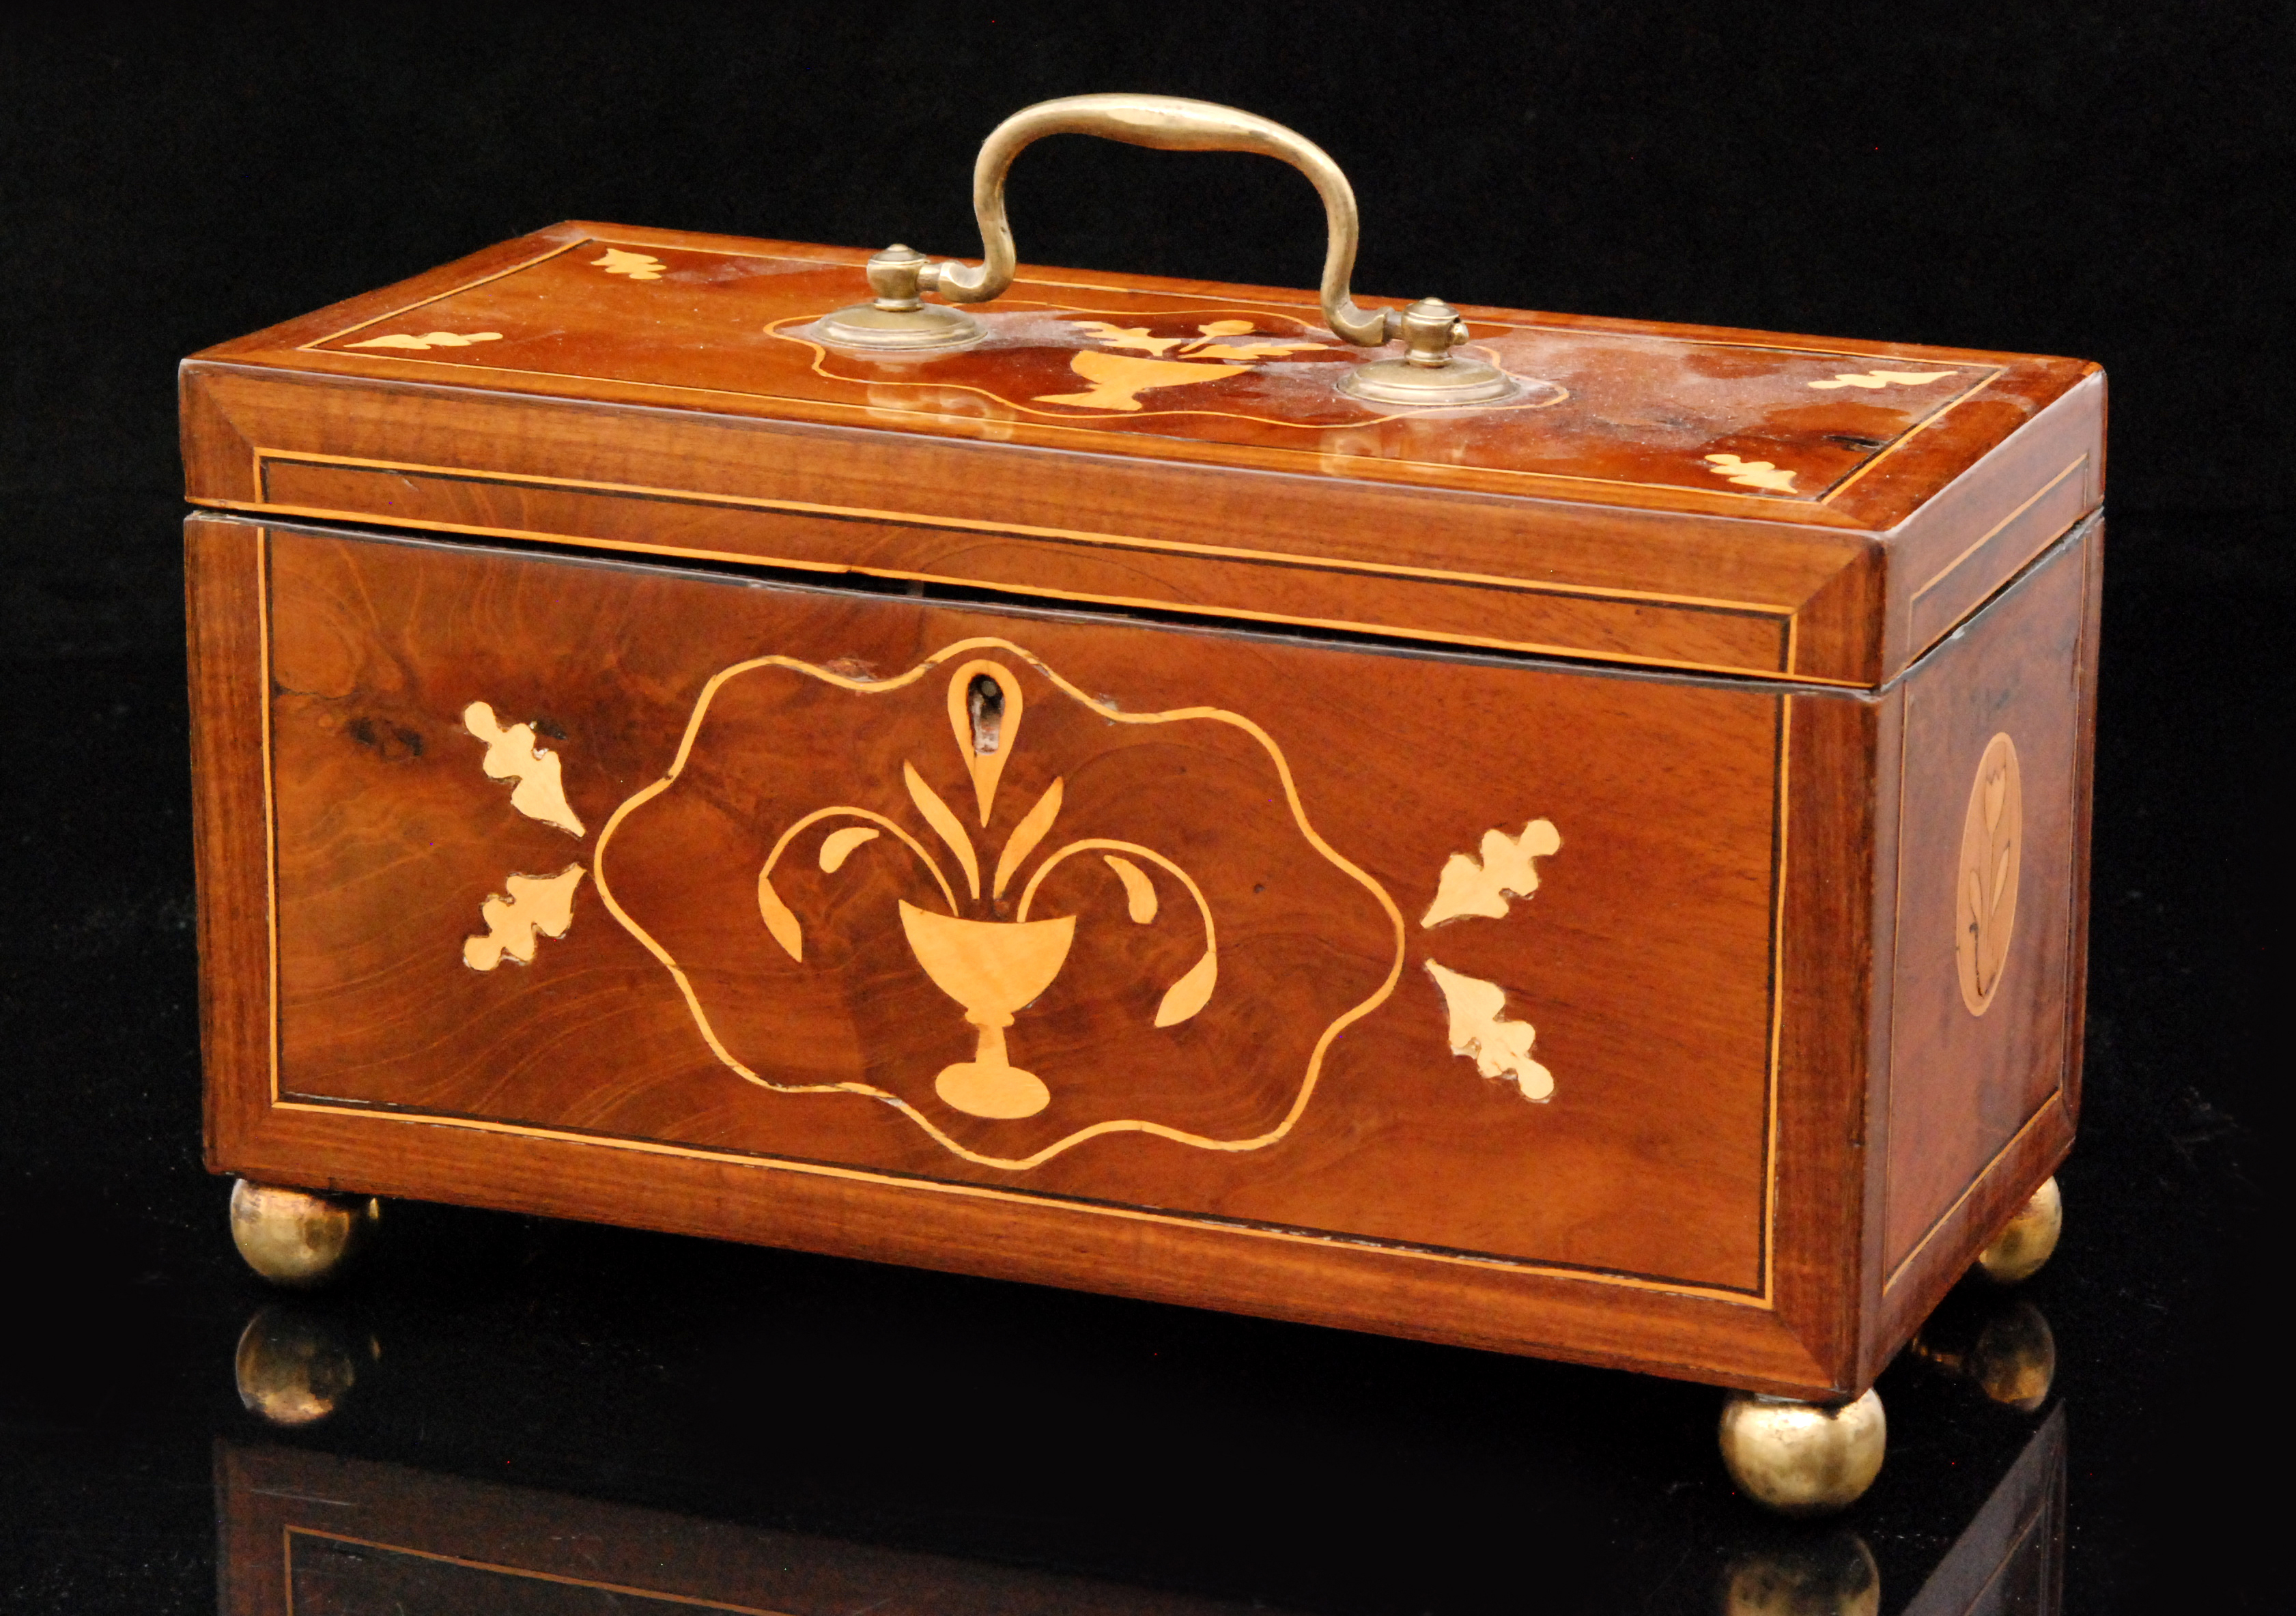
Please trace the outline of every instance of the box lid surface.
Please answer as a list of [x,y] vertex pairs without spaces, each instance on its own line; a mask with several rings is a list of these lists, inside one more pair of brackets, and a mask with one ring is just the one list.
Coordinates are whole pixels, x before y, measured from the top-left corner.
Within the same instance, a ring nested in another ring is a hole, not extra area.
[[190,497],[213,506],[982,587],[1027,595],[1795,681],[1869,686],[1892,677],[2101,499],[2103,376],[2080,361],[1468,308],[1471,349],[1521,382],[1519,395],[1496,405],[1424,412],[1357,400],[1334,385],[1367,356],[1325,330],[1313,293],[1024,267],[1007,295],[976,308],[986,340],[938,357],[863,355],[817,340],[820,317],[868,296],[861,251],[574,222],[502,244],[455,265],[198,355],[184,366],[184,439]]

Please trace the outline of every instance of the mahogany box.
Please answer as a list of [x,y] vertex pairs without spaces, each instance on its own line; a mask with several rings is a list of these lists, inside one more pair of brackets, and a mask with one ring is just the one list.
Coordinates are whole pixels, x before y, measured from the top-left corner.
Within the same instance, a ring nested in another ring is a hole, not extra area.
[[1428,408],[1349,391],[1359,359],[1309,292],[1022,267],[964,342],[907,352],[831,340],[895,255],[571,222],[194,356],[182,370],[209,1165],[261,1185],[448,1202],[783,1245],[1641,1370],[1815,1401],[1856,1397],[2066,1153],[2078,1107],[2105,387],[2097,367],[2073,360],[1468,307],[1461,353],[1505,378],[1495,400]]

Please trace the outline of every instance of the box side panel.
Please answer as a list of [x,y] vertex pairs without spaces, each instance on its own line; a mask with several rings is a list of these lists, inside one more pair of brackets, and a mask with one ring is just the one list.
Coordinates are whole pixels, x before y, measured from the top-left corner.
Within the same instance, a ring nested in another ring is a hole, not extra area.
[[1854,815],[1873,742],[1866,702],[1824,694],[1248,638],[399,540],[272,531],[269,582],[281,1068],[277,1101],[247,1079],[216,1124],[215,1165],[252,1176],[688,1230],[1808,1392],[1841,1387],[1841,1277],[1855,1237],[1860,988],[1865,839]]
[[1905,683],[1884,1241],[1883,1321],[1874,1351],[1890,1350],[2009,1214],[2054,1166],[2070,1140],[2069,1088],[2075,1073],[2088,746],[2092,574],[2100,529],[2093,521],[2066,540],[1914,671]]

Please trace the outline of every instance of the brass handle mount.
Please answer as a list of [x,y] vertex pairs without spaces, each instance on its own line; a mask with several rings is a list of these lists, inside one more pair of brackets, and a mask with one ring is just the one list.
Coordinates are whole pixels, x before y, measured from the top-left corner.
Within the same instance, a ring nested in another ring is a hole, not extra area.
[[[1339,384],[1343,391],[1379,403],[1435,406],[1488,403],[1513,396],[1518,385],[1493,366],[1452,352],[1469,334],[1453,308],[1435,298],[1423,299],[1404,311],[1363,309],[1349,288],[1359,237],[1359,217],[1351,185],[1328,154],[1303,135],[1272,120],[1239,109],[1185,98],[1134,94],[1097,94],[1061,98],[1031,105],[1006,119],[985,140],[974,166],[972,201],[983,242],[983,262],[934,261],[898,243],[871,258],[866,274],[876,299],[826,316],[816,328],[821,337],[840,346],[888,353],[932,354],[972,344],[986,333],[979,320],[947,304],[988,302],[1009,290],[1018,260],[1004,204],[1005,178],[1021,151],[1046,135],[1083,134],[1160,150],[1250,152],[1275,158],[1300,170],[1316,188],[1326,209],[1327,239],[1320,290],[1321,312],[1333,332],[1358,347],[1374,348],[1399,338],[1407,345],[1405,357],[1357,367]],[[944,304],[923,303],[926,292],[938,292]]]

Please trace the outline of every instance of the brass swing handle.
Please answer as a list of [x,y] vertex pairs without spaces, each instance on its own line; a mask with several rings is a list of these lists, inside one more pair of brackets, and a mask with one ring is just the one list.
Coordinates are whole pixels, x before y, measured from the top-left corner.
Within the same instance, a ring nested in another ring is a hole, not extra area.
[[1336,163],[1319,146],[1284,126],[1248,111],[1193,99],[1136,94],[1095,94],[1051,100],[1023,109],[1001,123],[984,142],[975,164],[972,195],[984,244],[984,261],[974,268],[953,262],[935,266],[932,283],[947,301],[966,303],[992,299],[1008,290],[1016,268],[1015,245],[1005,211],[1005,179],[1013,161],[1027,146],[1047,135],[1080,133],[1156,150],[1250,152],[1276,158],[1307,176],[1325,205],[1327,241],[1320,289],[1321,309],[1332,332],[1357,346],[1379,346],[1400,333],[1400,315],[1362,308],[1352,300],[1349,285],[1359,239],[1359,215],[1351,185]]
[[919,292],[936,291],[949,303],[972,303],[991,300],[1010,289],[1017,256],[1004,200],[1006,176],[1021,151],[1045,135],[1081,133],[1154,149],[1255,152],[1285,161],[1308,178],[1325,204],[1327,242],[1320,290],[1321,310],[1332,331],[1355,345],[1373,348],[1403,336],[1417,365],[1439,365],[1469,332],[1448,306],[1430,298],[1404,313],[1364,309],[1352,299],[1349,285],[1359,239],[1359,217],[1352,187],[1336,163],[1316,144],[1285,126],[1242,110],[1187,98],[1137,94],[1092,94],[1041,102],[1008,117],[985,140],[973,168],[972,200],[983,242],[984,262],[974,267],[949,259],[936,264],[901,246],[873,258],[868,275],[881,310],[915,309]]

